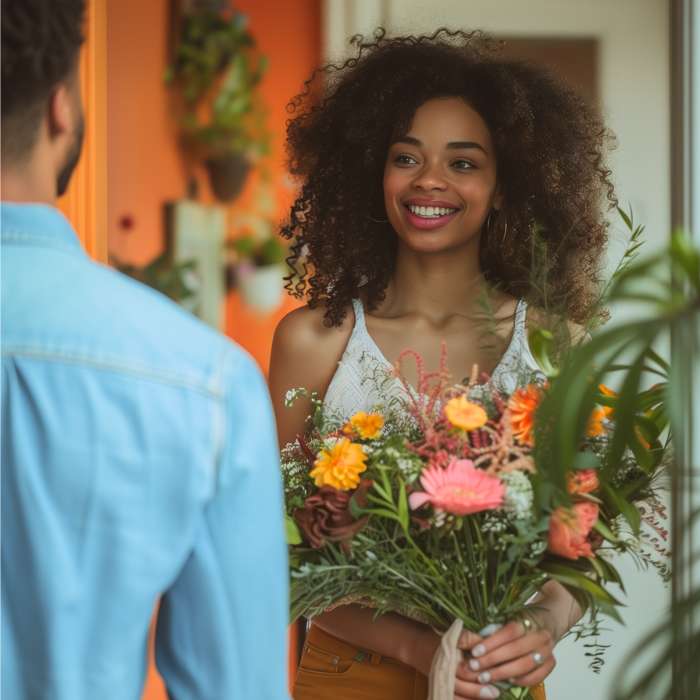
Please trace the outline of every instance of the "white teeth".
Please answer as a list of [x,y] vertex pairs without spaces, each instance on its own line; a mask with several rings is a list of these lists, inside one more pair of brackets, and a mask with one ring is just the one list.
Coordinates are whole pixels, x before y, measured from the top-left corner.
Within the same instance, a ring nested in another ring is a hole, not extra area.
[[448,215],[453,213],[458,210],[453,208],[426,206],[418,206],[410,204],[407,206],[413,214],[424,218],[436,218]]

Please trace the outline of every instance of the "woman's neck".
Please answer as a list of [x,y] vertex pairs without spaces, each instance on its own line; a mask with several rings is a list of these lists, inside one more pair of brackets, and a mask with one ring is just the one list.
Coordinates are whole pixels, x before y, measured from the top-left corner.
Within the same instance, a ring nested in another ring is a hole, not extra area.
[[399,245],[395,270],[386,290],[386,297],[380,306],[378,315],[395,317],[410,314],[423,316],[438,324],[455,315],[471,315],[475,310],[478,300],[489,289],[479,266],[478,241],[473,244],[460,249],[434,253],[417,252]]

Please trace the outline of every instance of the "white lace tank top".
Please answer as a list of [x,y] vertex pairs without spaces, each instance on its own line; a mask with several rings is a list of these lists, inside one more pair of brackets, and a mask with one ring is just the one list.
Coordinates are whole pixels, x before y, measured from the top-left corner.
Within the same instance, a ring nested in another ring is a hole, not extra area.
[[[355,323],[349,340],[324,398],[324,407],[327,412],[344,421],[358,411],[370,411],[390,398],[404,395],[404,389],[398,378],[394,377],[377,382],[377,377],[383,373],[384,377],[393,370],[393,365],[385,357],[368,332],[363,304],[359,299],[353,299],[352,303],[355,316]],[[526,325],[527,303],[522,299],[517,302],[514,318],[514,326],[510,343],[493,372],[490,381],[500,391],[511,393],[516,389],[521,378],[541,373],[528,345]]]

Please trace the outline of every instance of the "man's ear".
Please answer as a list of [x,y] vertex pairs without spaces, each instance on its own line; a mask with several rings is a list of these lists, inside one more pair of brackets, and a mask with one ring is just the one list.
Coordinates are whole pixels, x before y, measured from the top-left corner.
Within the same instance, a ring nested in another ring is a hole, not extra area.
[[51,139],[60,138],[63,134],[70,133],[72,121],[74,117],[71,96],[69,88],[67,84],[60,82],[54,89],[49,97],[47,114],[48,118],[48,134]]

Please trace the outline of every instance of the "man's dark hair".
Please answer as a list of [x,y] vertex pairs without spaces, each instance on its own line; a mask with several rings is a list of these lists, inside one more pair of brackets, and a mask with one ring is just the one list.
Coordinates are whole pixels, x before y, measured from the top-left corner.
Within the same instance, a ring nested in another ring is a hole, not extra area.
[[2,143],[3,158],[11,162],[20,160],[28,154],[34,143],[47,99],[55,85],[68,77],[75,67],[83,37],[83,24],[86,0],[2,0],[2,53],[1,57],[2,83],[1,87]]

